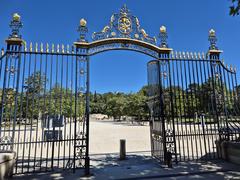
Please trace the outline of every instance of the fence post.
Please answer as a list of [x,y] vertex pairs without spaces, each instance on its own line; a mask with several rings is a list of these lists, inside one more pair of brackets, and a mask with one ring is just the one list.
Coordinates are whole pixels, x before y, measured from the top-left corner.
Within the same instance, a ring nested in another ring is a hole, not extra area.
[[[6,60],[4,76],[3,90],[2,101],[2,106],[0,122],[1,124],[4,117],[4,110],[6,94],[5,87],[6,89],[6,83],[11,83],[11,79],[6,78],[8,74],[12,74],[12,77],[16,78],[16,83],[12,82],[11,87],[15,90],[14,101],[13,121],[12,138],[11,136],[12,141],[12,145],[11,149],[13,150],[13,146],[15,134],[15,130],[17,114],[18,95],[19,87],[20,76],[21,58],[21,54],[20,52],[24,43],[24,41],[21,36],[19,32],[23,25],[21,21],[21,17],[18,13],[14,13],[12,17],[12,19],[10,23],[10,27],[12,31],[12,33],[11,33],[6,41],[7,47],[6,56]],[[15,66],[13,66],[9,67],[8,62],[9,56],[14,56],[17,60],[17,62]],[[0,131],[0,137],[1,135],[1,129]]]
[[[85,96],[85,105],[84,120],[86,124],[85,123],[86,126],[83,125],[83,132],[82,130],[83,136],[81,137],[86,139],[81,141],[85,141],[85,151],[84,160],[85,166],[84,164],[85,170],[85,176],[89,176],[90,174],[90,167],[89,148],[89,123],[90,119],[89,115],[90,111],[90,79],[89,75],[90,75],[89,71],[90,67],[90,59],[88,53],[88,48],[86,36],[88,31],[87,25],[87,21],[86,20],[82,18],[78,27],[79,37],[78,41],[73,44],[76,46],[76,51],[79,55],[78,57],[87,65],[83,68],[85,69],[80,69],[80,74],[85,76],[86,77],[86,81],[83,86],[85,88],[83,89]],[[75,137],[74,164],[74,173],[76,168],[75,164],[76,156],[76,137]],[[75,136],[76,136],[76,126],[75,128]],[[76,73],[76,77],[78,76]],[[84,148],[82,147],[81,147],[79,148]],[[78,71],[77,69],[76,72]]]
[[[175,162],[177,163],[176,147],[175,132],[174,111],[173,105],[172,88],[171,74],[170,63],[170,54],[172,50],[168,46],[167,40],[168,36],[167,35],[167,31],[165,26],[161,26],[160,29],[160,33],[159,35],[161,43],[160,42],[159,63],[158,67],[159,69],[159,78],[160,98],[160,104],[161,108],[160,108],[163,131],[164,152],[164,162],[170,167],[172,163],[172,154],[176,155],[175,156]],[[166,115],[164,101],[164,80],[168,80],[169,81],[170,93],[170,98],[171,114],[172,122],[171,120],[172,125],[168,128],[165,123]],[[161,66],[162,62],[166,67],[165,70]],[[166,132],[171,132],[169,133]],[[166,144],[171,144],[169,145]]]
[[[208,39],[210,43],[210,45],[208,53],[210,61],[210,63],[211,67],[210,67],[212,79],[213,99],[213,105],[214,109],[213,110],[217,120],[217,125],[218,131],[220,130],[219,115],[218,109],[217,107],[216,86],[216,82],[215,78],[216,74],[216,69],[218,65],[219,67],[219,62],[220,54],[222,53],[221,49],[220,51],[216,45],[217,40],[215,32],[215,30],[211,29],[209,32],[209,37]],[[219,134],[219,140],[221,137],[220,132]],[[223,95],[224,98],[224,89],[222,93]],[[227,131],[228,129],[228,123],[226,123],[227,125]],[[226,120],[227,122],[227,117]]]

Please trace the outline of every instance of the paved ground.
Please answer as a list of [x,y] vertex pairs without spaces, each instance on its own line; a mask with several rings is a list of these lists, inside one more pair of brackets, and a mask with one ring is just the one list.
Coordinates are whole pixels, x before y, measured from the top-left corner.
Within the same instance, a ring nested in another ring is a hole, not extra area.
[[150,130],[148,125],[142,126],[136,125],[138,124],[134,124],[123,122],[116,122],[107,120],[95,121],[92,120],[90,123],[90,154],[114,153],[118,153],[119,151],[119,147],[120,139],[126,139],[126,148],[127,152],[146,151],[150,151],[151,147],[150,144]]
[[[180,163],[171,169],[162,166],[156,161],[151,158],[150,153],[150,147],[149,126],[139,126],[123,123],[108,121],[91,121],[90,135],[91,135],[90,139],[91,169],[92,176],[88,177],[82,177],[84,171],[79,170],[74,174],[67,171],[56,172],[50,173],[32,174],[14,177],[14,179],[37,179],[41,180],[50,179],[68,179],[74,180],[76,179],[89,180],[125,179],[135,179],[133,180],[142,179],[209,179],[213,180],[226,179],[240,179],[240,166],[234,165],[233,164],[220,161],[202,162],[203,163],[198,162]],[[127,159],[123,161],[118,160],[119,144],[119,139],[126,139],[127,143]]]
[[31,175],[27,175],[20,177],[16,177],[13,179],[19,179],[23,180],[30,179],[40,180],[51,179],[68,179],[73,180],[77,179],[86,180],[115,180],[126,179],[130,180],[153,179],[178,179],[208,179],[212,180],[231,179],[240,179],[240,166],[233,165],[233,164],[220,161],[204,162],[179,163],[179,164],[170,169],[163,166],[160,166],[158,162],[150,158],[150,156],[129,154],[127,160],[119,161],[117,156],[114,154],[110,154],[106,155],[96,155],[93,159],[91,169],[92,176],[88,177],[82,177],[83,171],[78,170],[75,174],[70,172],[52,173],[46,173]]

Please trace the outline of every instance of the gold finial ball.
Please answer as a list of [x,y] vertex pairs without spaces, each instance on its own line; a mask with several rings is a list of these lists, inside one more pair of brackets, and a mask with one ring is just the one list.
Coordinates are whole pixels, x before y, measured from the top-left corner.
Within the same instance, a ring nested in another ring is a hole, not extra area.
[[18,13],[14,13],[13,15],[13,19],[14,21],[18,21],[19,22],[21,17]]
[[85,27],[86,27],[87,23],[87,22],[83,17],[80,21],[80,26]]
[[213,29],[212,28],[209,32],[210,37],[211,36],[215,36],[215,30]]
[[161,34],[162,33],[166,33],[166,27],[165,26],[161,26],[160,29]]

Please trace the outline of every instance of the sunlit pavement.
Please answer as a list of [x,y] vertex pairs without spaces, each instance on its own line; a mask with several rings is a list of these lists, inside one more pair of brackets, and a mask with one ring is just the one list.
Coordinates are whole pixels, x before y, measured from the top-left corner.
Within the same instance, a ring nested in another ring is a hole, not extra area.
[[213,180],[228,179],[240,179],[240,166],[225,162],[221,161],[201,162],[203,163],[198,162],[180,163],[178,165],[174,165],[173,168],[168,168],[164,166],[159,165],[159,163],[151,158],[152,157],[146,155],[128,154],[127,159],[120,161],[117,154],[107,154],[105,155],[97,155],[92,158],[91,172],[91,176],[87,177],[83,177],[83,170],[77,170],[75,174],[67,171],[58,173],[58,172],[47,173],[27,175],[20,177],[14,177],[14,179],[42,179],[40,180],[49,179],[68,179],[75,180],[73,179],[92,180],[98,180],[117,179],[115,180],[124,179],[130,179],[134,180],[143,179],[209,179]]
[[[173,164],[173,168],[168,168],[151,158],[150,153],[150,141],[149,126],[138,126],[119,122],[105,121],[92,121],[90,124],[90,147],[91,169],[91,176],[87,177],[83,177],[83,170],[78,170],[74,173],[68,170],[55,172],[24,175],[20,176],[16,176],[12,179],[39,179],[43,180],[48,179],[68,179],[72,180],[76,179],[89,180],[125,179],[186,179],[217,179],[215,180],[224,179],[240,179],[240,166],[221,161],[201,162],[186,162],[177,164]],[[127,149],[127,159],[120,161],[119,158],[119,139],[126,139]]]
[[202,179],[240,179],[240,166],[239,166],[221,161],[197,162],[180,163],[176,165],[174,163],[173,168],[168,168],[165,166],[161,165],[150,156],[141,154],[128,154],[127,159],[120,161],[117,154],[107,154],[107,155],[97,156],[92,161],[93,165],[91,171],[93,176],[88,178],[81,178],[84,179],[157,179],[161,178],[172,179]]

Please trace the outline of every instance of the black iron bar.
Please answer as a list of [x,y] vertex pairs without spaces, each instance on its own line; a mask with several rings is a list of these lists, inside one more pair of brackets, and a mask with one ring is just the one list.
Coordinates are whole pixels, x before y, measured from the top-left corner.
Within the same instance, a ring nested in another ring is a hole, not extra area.
[[88,55],[86,58],[86,67],[87,65],[86,70],[87,71],[86,78],[86,152],[85,157],[86,155],[85,159],[86,157],[85,165],[86,169],[85,174],[88,175],[90,174],[90,167],[89,150],[89,131],[90,125],[89,120],[90,122],[90,115],[89,117],[90,111],[90,81],[90,75],[89,71],[90,67],[90,60]]
[[[228,87],[226,91],[227,91],[229,99],[228,100],[228,107],[230,112],[228,116],[229,119],[228,120],[227,124],[229,124],[229,120],[232,121],[232,118],[234,114],[233,113],[233,106],[232,95],[233,87],[231,83],[231,77],[232,77],[230,73],[227,73],[227,79]],[[229,135],[228,139],[231,138],[232,138],[231,141],[233,141],[233,136],[231,136],[230,135],[231,132],[231,135],[234,134],[231,127],[231,130],[228,125],[227,134],[228,135]]]
[[[181,63],[180,61],[181,76],[182,94],[183,108],[184,118],[183,116],[184,120],[184,128],[183,135],[185,132],[186,136],[188,133],[187,124],[186,120],[187,122],[186,115],[186,108],[185,103],[186,105],[186,99],[185,90],[184,90],[186,87],[184,89],[184,82],[187,87],[186,77],[186,74],[185,61],[182,61]],[[189,160],[189,148],[188,148],[189,146],[188,135],[186,140],[187,148],[187,160]],[[186,156],[184,153],[184,159],[185,161]],[[182,65],[183,62],[183,66]],[[183,71],[185,72],[182,72]]]
[[[5,136],[11,137],[11,132],[9,131],[10,132],[6,135],[6,129],[9,129],[10,131],[11,121],[11,114],[12,116],[11,110],[12,104],[9,105],[10,102],[11,104],[11,99],[10,101],[11,96],[9,97],[9,93],[11,93],[11,90],[14,90],[12,89],[10,89],[11,81],[11,72],[13,57],[11,53],[10,55],[10,60],[7,70],[7,91],[5,95],[7,95],[7,98],[5,102],[5,107],[6,105],[5,112],[5,123],[9,122],[9,126],[5,126],[4,130],[3,134],[4,132],[3,136]],[[13,48],[12,46],[11,48]]]
[[[196,63],[196,68],[200,70],[197,71],[197,78],[198,90],[200,93],[201,98],[202,102],[201,105],[203,106],[201,107],[202,111],[202,112],[199,113],[201,113],[200,115],[201,117],[201,114],[202,114],[205,107],[203,101],[204,103],[204,98],[206,97],[204,92],[203,91],[203,87],[201,87],[201,84],[205,83],[203,81],[203,75],[205,78],[204,74],[205,76],[205,73],[203,73],[202,69],[204,69],[203,66],[204,68],[204,64],[205,62],[203,61],[199,63],[199,67],[198,68],[198,63]],[[200,155],[202,158],[203,154],[202,141],[202,139],[201,135],[199,134],[200,150]],[[200,121],[198,121],[198,127],[199,133],[200,133],[201,128],[199,123]],[[199,120],[199,118],[197,119]]]
[[[217,64],[216,63],[216,58],[217,60],[219,59],[218,55],[213,55],[212,58],[210,54],[210,59],[211,61],[209,65],[210,65],[210,71],[212,79],[213,96],[214,100],[212,103],[213,105],[213,110],[216,118],[215,121],[217,121],[217,127],[218,131],[220,128],[219,119],[218,110],[217,112],[216,96],[216,86],[214,78],[214,69],[212,69],[216,67],[213,67],[213,63]],[[218,135],[219,137],[220,139],[220,135]],[[216,124],[215,122],[214,125]]]
[[[52,121],[57,121],[59,117],[58,116],[58,109],[59,111],[57,104],[58,106],[58,99],[57,101],[58,97],[58,72],[59,60],[59,56],[61,56],[57,54],[56,56],[55,69],[55,83],[53,89],[54,87],[53,91],[55,91],[54,94],[54,110],[53,119]],[[52,146],[51,163],[51,169],[54,170],[54,161],[53,159],[55,155],[55,146],[59,145],[54,143],[56,142],[54,141],[52,142]],[[54,122],[51,122],[54,124],[52,125],[53,131],[53,137],[51,137],[55,140],[59,139],[59,134],[57,138],[55,135],[56,135],[55,131],[56,131],[55,127]]]
[[[44,82],[43,97],[43,110],[42,108],[43,112],[42,114],[41,123],[43,124],[44,121],[46,124],[46,120],[47,116],[46,118],[47,112],[46,114],[47,106],[46,102],[47,84],[48,68],[48,55],[45,55],[45,68],[44,72],[45,72],[44,78]],[[39,168],[41,172],[42,167],[42,163],[43,157],[42,159],[43,153],[43,146],[47,145],[46,144],[45,142],[44,144],[44,130],[43,126],[42,127],[42,129],[41,140],[43,142],[39,142],[41,143],[40,148],[41,148],[40,153],[40,168]],[[46,169],[47,171],[47,168]]]
[[[39,118],[41,118],[40,122],[41,120],[42,122],[42,117],[39,117],[39,116],[40,111],[42,114],[40,104],[41,96],[40,98],[41,94],[41,87],[39,87],[37,95],[37,99],[36,97],[37,102],[36,103],[38,115],[37,120],[36,135],[35,133],[36,138],[35,136],[35,141],[38,142],[38,132],[39,126],[38,128],[39,124]],[[40,54],[40,68],[39,73],[40,73],[39,77],[40,75],[38,82],[36,82],[40,84],[38,85],[40,86],[42,83],[42,57],[44,55]],[[34,162],[33,167],[34,165],[34,170],[32,171],[35,171],[36,167],[36,159],[38,146],[37,145],[39,144],[35,144],[34,157]],[[38,74],[38,71],[37,72]]]
[[[66,69],[65,73],[66,71],[65,78],[66,76],[65,93],[66,93],[64,98],[67,99],[69,98],[67,98],[68,96],[68,68],[69,56],[67,56],[66,59]],[[67,114],[66,117],[64,119],[64,127],[65,125],[64,130],[64,140],[67,139],[66,134],[66,127],[68,122],[67,121],[67,117],[68,119]],[[63,156],[65,157],[66,155],[66,143],[64,143],[63,150]],[[65,159],[63,161],[63,168],[65,168]]]
[[[190,122],[190,130],[192,134],[192,131],[196,132],[195,124],[196,124],[195,120],[194,120],[194,112],[196,112],[196,111],[193,100],[194,102],[194,99],[197,107],[196,92],[195,94],[195,98],[193,95],[193,88],[195,89],[195,87],[190,87],[193,86],[191,85],[195,86],[194,81],[194,69],[193,62],[194,61],[190,60],[188,62],[188,68],[189,72],[188,73],[189,83],[187,92],[188,94],[190,89],[190,99],[191,103],[188,102],[189,110],[190,115],[189,113],[188,115],[190,119],[193,119],[193,120],[188,122]],[[193,161],[196,153],[198,158],[198,153],[196,137],[197,135],[194,133],[192,140],[192,157]],[[192,123],[193,125],[193,131],[192,128]],[[194,145],[194,140],[195,142],[195,148]],[[190,65],[191,62],[191,67]],[[193,77],[193,82],[192,80]]]
[[[71,82],[70,85],[70,94],[71,92],[70,101],[70,105],[71,109],[70,114],[70,130],[69,139],[71,139],[72,135],[72,125],[74,117],[72,116],[74,116],[73,112],[74,114],[73,110],[74,102],[73,95],[73,91],[74,75],[74,60],[75,60],[74,56],[71,56],[71,64],[70,64],[71,66],[70,73],[71,71],[70,76],[71,80],[69,81]],[[73,140],[74,141],[70,141],[69,144],[70,148],[69,146],[69,163],[70,161],[71,156],[72,158],[71,154],[72,155],[71,151],[72,147],[71,145],[73,144],[71,143],[75,141]]]
[[[6,61],[5,61],[7,53],[2,54],[4,55],[0,55],[0,79],[1,81],[3,67],[4,65],[4,61],[6,64]],[[4,70],[3,73],[4,75]],[[2,50],[3,50],[3,49],[2,48]]]
[[[30,157],[32,145],[33,140],[32,142],[33,128],[32,130],[34,119],[34,115],[35,99],[35,93],[34,93],[36,86],[35,82],[36,78],[37,60],[37,56],[35,53],[34,60],[34,70],[32,75],[29,76],[33,76],[33,90],[32,95],[30,95],[32,99],[30,100],[32,101],[31,110],[32,110],[30,119],[31,123],[30,128],[31,129],[30,134],[30,140],[29,138],[30,142],[29,146],[28,159],[28,165],[27,172],[29,172],[30,167],[33,167],[34,170],[34,166],[30,166]],[[29,89],[29,88],[28,86],[28,91]],[[29,86],[29,84],[27,85]]]
[[[20,135],[21,137],[20,133],[21,123],[22,123],[24,118],[23,115],[23,108],[24,92],[24,85],[23,87],[25,76],[26,60],[26,55],[24,52],[23,56],[24,54],[23,58],[22,75],[22,80],[20,81],[22,81],[21,85],[22,83],[21,90],[20,103],[20,107],[19,118],[18,116],[19,120],[19,124],[17,132],[18,132],[17,143],[21,142],[20,141]],[[17,162],[15,166],[15,172],[18,172],[18,166],[17,166],[20,154],[19,151],[19,144],[17,147]]]
[[170,64],[171,66],[170,61],[168,61],[168,65],[169,81],[170,92],[171,104],[171,109],[172,115],[171,113],[172,120],[172,124],[173,136],[174,152],[175,160],[176,164],[178,162],[177,157],[177,152],[176,141],[175,126],[174,110],[173,96],[173,92],[172,88],[174,84],[172,84],[172,78],[171,73],[172,75]]
[[[60,122],[61,118],[63,118],[62,113],[62,101],[63,97],[62,99],[63,89],[63,69],[64,57],[65,56],[61,55],[61,60],[60,67],[61,65],[60,78],[60,82],[61,80],[60,85],[60,103],[59,101],[60,105],[60,113],[59,111],[60,116],[58,121]],[[60,154],[60,149],[61,143],[58,143],[58,158],[59,160]],[[57,167],[59,167],[59,165],[60,161],[58,160]],[[59,125],[58,130],[60,133],[60,128],[61,128]],[[58,140],[60,137],[59,135]]]
[[[210,138],[212,138],[208,136],[208,130],[207,132],[209,124],[206,120],[205,120],[204,124],[203,128],[205,136],[204,134],[204,138],[205,148],[206,153],[206,157],[208,157],[208,159],[211,159],[211,152],[210,154],[211,150],[209,137]],[[212,129],[212,125],[211,125],[212,123],[210,122],[210,132]],[[212,148],[214,148],[214,143],[212,142],[213,143],[212,146],[213,144]],[[208,79],[210,76],[209,74]],[[212,73],[215,74],[215,73],[216,72]],[[208,117],[204,118],[206,119]],[[216,61],[215,62],[216,64]],[[214,70],[215,72],[215,69]],[[202,117],[203,119],[203,116]]]
[[[222,65],[221,63],[218,67],[219,68],[220,78],[222,94],[223,98],[222,96],[224,116],[226,117],[224,117],[225,121],[226,124],[222,124],[223,122],[221,121],[221,125],[220,127],[221,129],[225,127],[224,126],[228,127],[226,128],[229,129],[228,124],[228,119],[227,104],[226,104],[228,101],[228,94],[226,94],[227,92],[226,93],[227,89],[226,90],[227,86],[225,82],[226,82],[225,72],[224,72],[225,70]],[[228,135],[227,133],[228,138],[227,136],[228,140],[229,138],[229,132],[227,130]],[[227,99],[227,102],[224,100]]]
[[[50,118],[54,118],[51,116],[53,115],[52,104],[52,99],[53,99],[55,98],[51,96],[54,96],[54,94],[52,95],[53,78],[53,72],[54,64],[53,66],[54,57],[55,56],[51,55],[50,60],[50,84],[48,96],[49,96],[48,104],[49,102],[47,114],[48,116],[44,117],[46,118],[45,121],[48,121],[49,124]],[[51,151],[53,147],[50,146],[54,143],[52,142],[47,142],[46,159],[46,171],[48,167],[48,159],[50,162],[51,170],[52,168],[52,164],[53,164],[51,159],[49,160],[48,155],[52,153],[53,152],[49,152]],[[50,124],[47,129],[48,132],[49,130]],[[46,140],[44,136],[44,141],[48,140],[47,139],[46,137]]]
[[[196,123],[199,123],[195,121],[199,118],[197,117],[199,113],[198,107],[198,103],[201,103],[199,102],[198,101],[199,92],[197,92],[196,82],[195,75],[195,73],[196,75],[198,70],[197,68],[195,69],[194,63],[196,63],[196,62],[192,60],[191,62],[192,68],[191,66],[192,70],[192,80],[190,76],[190,84],[193,84],[193,90],[191,87],[191,97],[193,101],[193,95],[196,100],[196,107],[192,108],[194,109],[194,113],[193,118],[194,119],[196,117],[196,119],[194,121],[194,131],[195,143],[196,159],[198,160],[199,157],[198,152],[198,134],[196,132]],[[195,114],[196,116],[194,117]],[[193,107],[193,104],[192,105]],[[195,157],[195,154],[194,155]]]
[[[30,123],[26,121],[29,121],[28,116],[29,99],[31,97],[28,94],[28,87],[24,85],[24,88],[26,88],[26,107],[25,109],[26,113],[25,118],[27,119],[25,119],[24,134],[24,138],[22,138],[26,141],[24,142],[28,142],[29,139],[26,139],[27,130],[26,132],[27,123]],[[28,60],[29,58],[28,67],[28,73],[27,77],[30,77],[31,73],[31,68],[32,56],[30,53]],[[26,147],[24,143],[23,148],[23,153],[22,158],[23,156],[22,160],[24,159],[25,151],[25,147]],[[22,171],[23,173],[23,169],[24,165],[22,162]],[[24,82],[24,84],[26,83],[28,82]]]
[[[12,57],[13,61],[12,59],[13,66],[12,63],[9,68],[9,85],[9,89],[8,89],[12,96],[11,101],[9,98],[10,103],[9,114],[9,130],[8,136],[11,137],[12,141],[11,149],[12,147],[13,149],[14,141],[14,137],[15,131],[13,131],[14,127],[14,122],[16,114],[15,113],[15,103],[17,103],[17,98],[16,88],[17,84],[15,84],[16,78],[17,63],[18,59],[18,53],[16,53]],[[18,48],[16,47],[18,46],[13,46],[14,49]],[[13,100],[15,102],[12,102],[12,98]],[[8,94],[9,96],[9,93]]]
[[[166,155],[167,151],[166,144],[166,136],[165,119],[165,115],[164,111],[165,107],[164,100],[163,87],[164,89],[163,85],[164,85],[162,81],[162,76],[163,78],[162,74],[161,65],[161,61],[158,61],[158,75],[157,73],[158,77],[158,81],[159,80],[158,84],[159,88],[159,93],[160,109],[160,122],[162,126],[161,127],[163,131],[162,132],[163,149],[164,161],[165,163],[166,159]],[[158,56],[161,57],[161,55]]]
[[[15,97],[15,102],[14,106],[15,104],[14,111],[14,116],[13,131],[12,140],[13,138],[13,147],[14,149],[15,137],[15,133],[16,122],[17,118],[19,122],[20,118],[20,117],[17,116],[18,108],[18,98],[19,94],[18,93],[20,84],[20,80],[21,66],[21,55],[22,54],[18,53],[18,59],[17,74],[16,90]],[[19,145],[17,145],[17,150],[16,154],[17,152],[17,156],[18,158],[18,153]],[[18,133],[18,137],[20,136]],[[19,137],[18,140],[19,142]],[[18,160],[17,158],[16,161]],[[21,48],[20,46],[19,48]],[[20,103],[21,105],[21,102]]]
[[[182,135],[184,135],[184,128],[182,116],[182,110],[181,101],[183,101],[183,95],[180,94],[183,93],[183,86],[181,86],[182,84],[182,78],[181,69],[182,71],[181,65],[178,64],[182,62],[180,62],[176,61],[176,68],[177,80],[178,92],[179,90],[178,95],[179,93],[178,98],[178,99],[180,106],[180,111],[179,109],[180,115],[179,113],[180,117],[181,129],[182,136],[181,134],[181,139],[179,139],[179,141],[182,140],[182,147],[180,153],[179,151],[180,155],[180,162],[182,159],[182,154],[183,156],[184,161],[185,159],[185,142]],[[181,83],[180,81],[179,77],[180,79],[181,77]],[[183,155],[182,153],[181,151],[183,151]]]
[[[206,84],[210,86],[209,88],[211,89],[213,87],[212,84],[214,82],[210,82],[214,79],[211,78],[213,77],[211,73],[210,75],[209,65],[211,66],[211,64],[207,63],[204,60],[203,65],[204,79],[204,83],[208,83]],[[204,116],[208,116],[204,114],[201,117],[201,122],[203,123],[202,127],[203,133],[203,140],[204,144],[205,156],[202,157],[206,159],[208,158],[206,157],[210,156],[208,154],[206,141],[207,142],[206,138],[208,138],[208,136],[206,136],[206,129],[205,131],[206,122],[203,122],[203,120]],[[209,108],[207,112],[207,110],[204,112],[209,113],[209,121],[211,120],[212,114],[211,116],[211,110],[213,111],[212,113],[214,113],[213,107],[212,109],[211,109],[212,105],[212,96],[211,91],[209,92],[208,90],[206,98],[207,97],[208,98],[210,97],[211,106],[210,107],[208,106]],[[211,70],[212,67],[210,67]],[[202,93],[207,93],[205,92]],[[215,127],[215,122],[214,125]],[[204,89],[202,90],[204,91]],[[212,90],[214,90],[213,88]]]
[[[174,101],[175,105],[173,111],[175,115],[173,119],[175,121],[176,118],[177,129],[174,136],[175,136],[175,142],[177,146],[177,141],[178,143],[178,148],[176,148],[175,153],[175,157],[176,159],[178,154],[181,155],[181,150],[180,141],[179,137],[177,140],[176,138],[178,137],[177,134],[179,134],[180,129],[179,128],[179,117],[177,103],[177,95],[176,88],[177,88],[175,80],[176,77],[174,76],[178,75],[176,73],[172,73],[172,78],[173,76],[172,80],[173,86],[172,84],[173,88]],[[175,61],[172,61],[172,72],[176,72],[174,67],[176,63]],[[176,68],[177,70],[177,67]],[[180,159],[181,161],[181,158]]]
[[[188,111],[187,115],[189,119],[189,125],[190,133],[192,133],[192,123],[191,118],[192,120],[193,115],[190,111],[194,109],[193,102],[192,90],[190,88],[190,98],[189,96],[189,92],[188,88],[190,84],[191,86],[192,81],[191,80],[191,71],[192,73],[193,69],[192,70],[189,63],[192,61],[188,60],[190,61],[187,61],[187,69],[189,70],[185,72],[188,74],[188,87],[186,87],[187,99],[187,104],[188,108],[187,111]],[[193,140],[195,136],[190,136],[191,142],[191,151],[192,157],[190,158],[194,159],[194,149]],[[193,125],[195,125],[195,122],[193,122]],[[190,102],[191,100],[191,104]]]
[[[77,86],[78,82],[78,64],[79,58],[76,57],[75,66],[75,76],[76,74],[75,81],[75,98],[74,109],[75,107],[74,114],[74,155],[73,153],[74,158],[72,159],[74,159],[73,164],[73,171],[75,174],[76,164],[76,145],[77,141],[76,143],[77,126],[76,128],[77,124],[77,107],[78,103],[77,98],[78,90]],[[77,52],[79,52],[79,49],[77,49]]]

